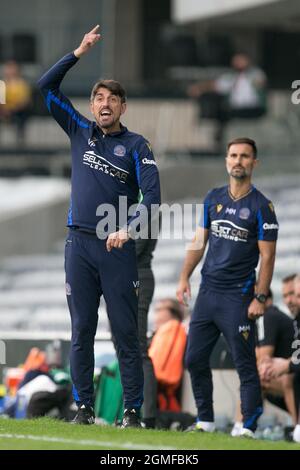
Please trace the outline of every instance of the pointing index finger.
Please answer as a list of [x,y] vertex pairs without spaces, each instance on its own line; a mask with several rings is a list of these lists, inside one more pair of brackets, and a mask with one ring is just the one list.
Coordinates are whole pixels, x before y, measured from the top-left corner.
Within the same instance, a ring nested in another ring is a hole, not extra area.
[[98,25],[97,25],[87,34],[96,33],[100,26]]

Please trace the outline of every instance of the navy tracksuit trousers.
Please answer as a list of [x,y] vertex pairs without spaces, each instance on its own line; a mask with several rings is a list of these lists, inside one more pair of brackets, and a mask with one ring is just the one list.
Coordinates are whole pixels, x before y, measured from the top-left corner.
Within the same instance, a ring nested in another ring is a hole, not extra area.
[[221,293],[212,291],[207,288],[201,288],[198,295],[192,316],[189,330],[186,357],[186,364],[190,372],[193,391],[198,412],[198,420],[212,422],[214,421],[213,402],[213,387],[211,370],[209,364],[210,356],[221,332],[228,343],[240,381],[241,409],[245,427],[254,431],[256,427],[256,422],[262,411],[262,401],[260,383],[256,365],[255,348],[255,321],[249,320],[247,315],[248,307],[252,299],[250,296],[244,296],[233,293]]
[[85,404],[93,406],[94,342],[97,326],[100,298],[103,293],[107,307],[107,311],[112,331],[115,338],[124,396],[124,408],[140,408],[143,401],[143,375],[142,360],[139,346],[137,322],[138,302],[137,294],[138,278],[136,262],[135,244],[133,240],[126,242],[121,250],[113,248],[109,253],[106,248],[106,240],[99,240],[96,235],[82,232],[77,230],[70,230],[66,241],[65,252],[66,289],[68,304],[71,316],[72,328],[72,334],[70,360],[74,399],[79,404]]

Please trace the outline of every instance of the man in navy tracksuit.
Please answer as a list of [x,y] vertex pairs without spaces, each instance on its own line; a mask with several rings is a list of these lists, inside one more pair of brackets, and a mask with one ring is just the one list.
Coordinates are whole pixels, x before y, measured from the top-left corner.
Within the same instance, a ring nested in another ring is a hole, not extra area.
[[[96,123],[82,117],[60,90],[60,84],[68,70],[100,39],[97,26],[85,35],[79,47],[73,52],[66,55],[39,80],[39,85],[51,114],[70,138],[72,153],[72,181],[71,200],[67,224],[70,229],[65,248],[66,291],[72,323],[72,339],[70,359],[74,398],[79,408],[74,423],[89,424],[94,422],[93,400],[94,340],[97,326],[99,302],[102,293],[105,299],[112,332],[115,338],[124,394],[124,411],[123,427],[140,426],[139,413],[143,400],[143,371],[137,331],[137,300],[138,278],[136,262],[135,243],[130,232],[144,207],[150,211],[151,205],[160,205],[160,191],[158,171],[149,143],[141,136],[127,130],[119,121],[126,108],[125,91],[119,83],[112,80],[98,81],[92,90],[90,107]],[[103,221],[106,214],[101,208],[101,204],[109,204],[116,212],[116,227],[108,234],[104,231],[105,223],[99,230],[99,222]],[[125,223],[119,219],[120,197],[127,197]],[[132,215],[127,217],[127,209],[138,201],[142,193],[143,203]]]
[[[194,269],[203,257],[206,245],[209,240],[209,246],[202,270],[202,281],[192,316],[189,331],[186,361],[191,377],[193,391],[198,412],[198,419],[193,429],[211,432],[215,429],[212,397],[213,387],[209,359],[220,333],[223,333],[230,347],[233,359],[240,379],[241,407],[243,418],[243,426],[242,435],[253,437],[258,417],[262,412],[262,402],[260,384],[256,366],[255,347],[255,319],[264,314],[266,296],[269,290],[273,272],[278,225],[272,203],[250,183],[252,172],[258,161],[256,145],[252,139],[240,138],[228,143],[226,163],[230,179],[229,185],[210,191],[204,201],[204,219],[186,256],[177,291],[178,301],[185,302],[185,296],[191,297],[189,279]],[[255,270],[260,256],[260,268],[255,292]]]

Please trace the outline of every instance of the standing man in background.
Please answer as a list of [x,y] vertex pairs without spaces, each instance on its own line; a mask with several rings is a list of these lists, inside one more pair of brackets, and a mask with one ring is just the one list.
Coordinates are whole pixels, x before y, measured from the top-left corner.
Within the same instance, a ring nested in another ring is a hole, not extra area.
[[[203,256],[208,240],[209,246],[202,270],[202,281],[192,316],[189,329],[186,361],[191,377],[198,415],[194,430],[213,432],[215,428],[212,396],[213,392],[212,376],[209,364],[210,355],[221,333],[223,333],[229,345],[241,384],[241,407],[243,418],[243,427],[241,435],[253,437],[257,421],[262,412],[262,401],[260,383],[256,366],[255,347],[255,320],[264,314],[266,297],[269,290],[273,272],[278,225],[272,203],[251,184],[252,173],[258,162],[256,143],[250,138],[239,138],[229,142],[227,147],[226,166],[230,178],[229,185],[210,191],[204,200],[204,219],[197,232],[191,247],[187,252],[177,291],[177,299],[183,303],[191,294],[189,278]],[[255,269],[260,258],[260,269],[255,293]]]
[[138,309],[138,325],[139,339],[143,363],[144,383],[144,400],[142,412],[142,422],[145,428],[155,428],[157,415],[157,383],[154,372],[153,364],[148,352],[148,339],[147,337],[149,308],[154,294],[155,282],[152,267],[152,262],[153,254],[158,240],[150,238],[146,239],[140,238],[136,240],[136,249],[139,284]]
[[[103,293],[105,299],[112,332],[115,337],[124,396],[124,408],[123,427],[140,426],[140,411],[143,401],[143,373],[137,326],[138,301],[137,296],[138,278],[134,240],[130,238],[139,210],[131,217],[127,217],[128,209],[138,202],[139,194],[143,194],[143,207],[150,211],[152,205],[160,205],[160,189],[158,172],[150,145],[142,136],[129,131],[119,122],[126,109],[126,94],[120,83],[113,80],[100,80],[93,86],[90,99],[90,109],[96,121],[91,121],[80,114],[60,90],[60,84],[70,68],[100,40],[99,25],[85,35],[79,47],[65,56],[40,78],[39,84],[50,112],[70,138],[72,153],[72,178],[71,201],[67,224],[69,229],[65,250],[66,291],[72,324],[71,354],[70,358],[73,394],[79,409],[74,422],[80,424],[94,424],[93,396],[94,352],[94,338],[96,333],[100,298]],[[108,204],[116,210],[116,228],[109,236],[101,234],[96,228],[100,220],[97,209],[102,204]],[[118,219],[121,195],[127,199],[125,226]]]
[[28,82],[22,75],[18,63],[13,60],[9,60],[3,66],[3,77],[6,88],[6,105],[0,105],[0,123],[3,121],[12,124],[16,129],[17,143],[23,145],[25,142],[25,134],[26,124],[30,114],[32,102],[32,92],[31,87]]

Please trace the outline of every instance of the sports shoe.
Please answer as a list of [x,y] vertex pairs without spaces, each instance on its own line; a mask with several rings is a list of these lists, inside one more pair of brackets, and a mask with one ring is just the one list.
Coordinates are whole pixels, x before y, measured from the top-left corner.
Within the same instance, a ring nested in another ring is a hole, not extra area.
[[300,443],[300,424],[297,424],[294,429],[293,434],[293,441],[299,443]]
[[72,422],[72,424],[90,425],[95,423],[95,416],[93,408],[89,406],[82,404],[78,409],[78,411],[75,417]]
[[139,415],[135,409],[125,409],[122,421],[121,428],[128,428],[132,427],[134,428],[138,428],[142,427],[141,425],[141,421]]
[[141,422],[141,426],[146,429],[155,429],[156,423],[156,418],[144,418]]
[[215,431],[215,426],[214,422],[198,421],[197,421],[186,429],[185,432],[210,432],[210,433]]
[[234,437],[239,437],[243,428],[243,423],[241,422],[235,422],[233,427],[231,431],[231,436]]
[[239,437],[243,437],[253,439],[255,439],[255,435],[253,431],[247,428],[242,428],[242,430],[240,432]]

